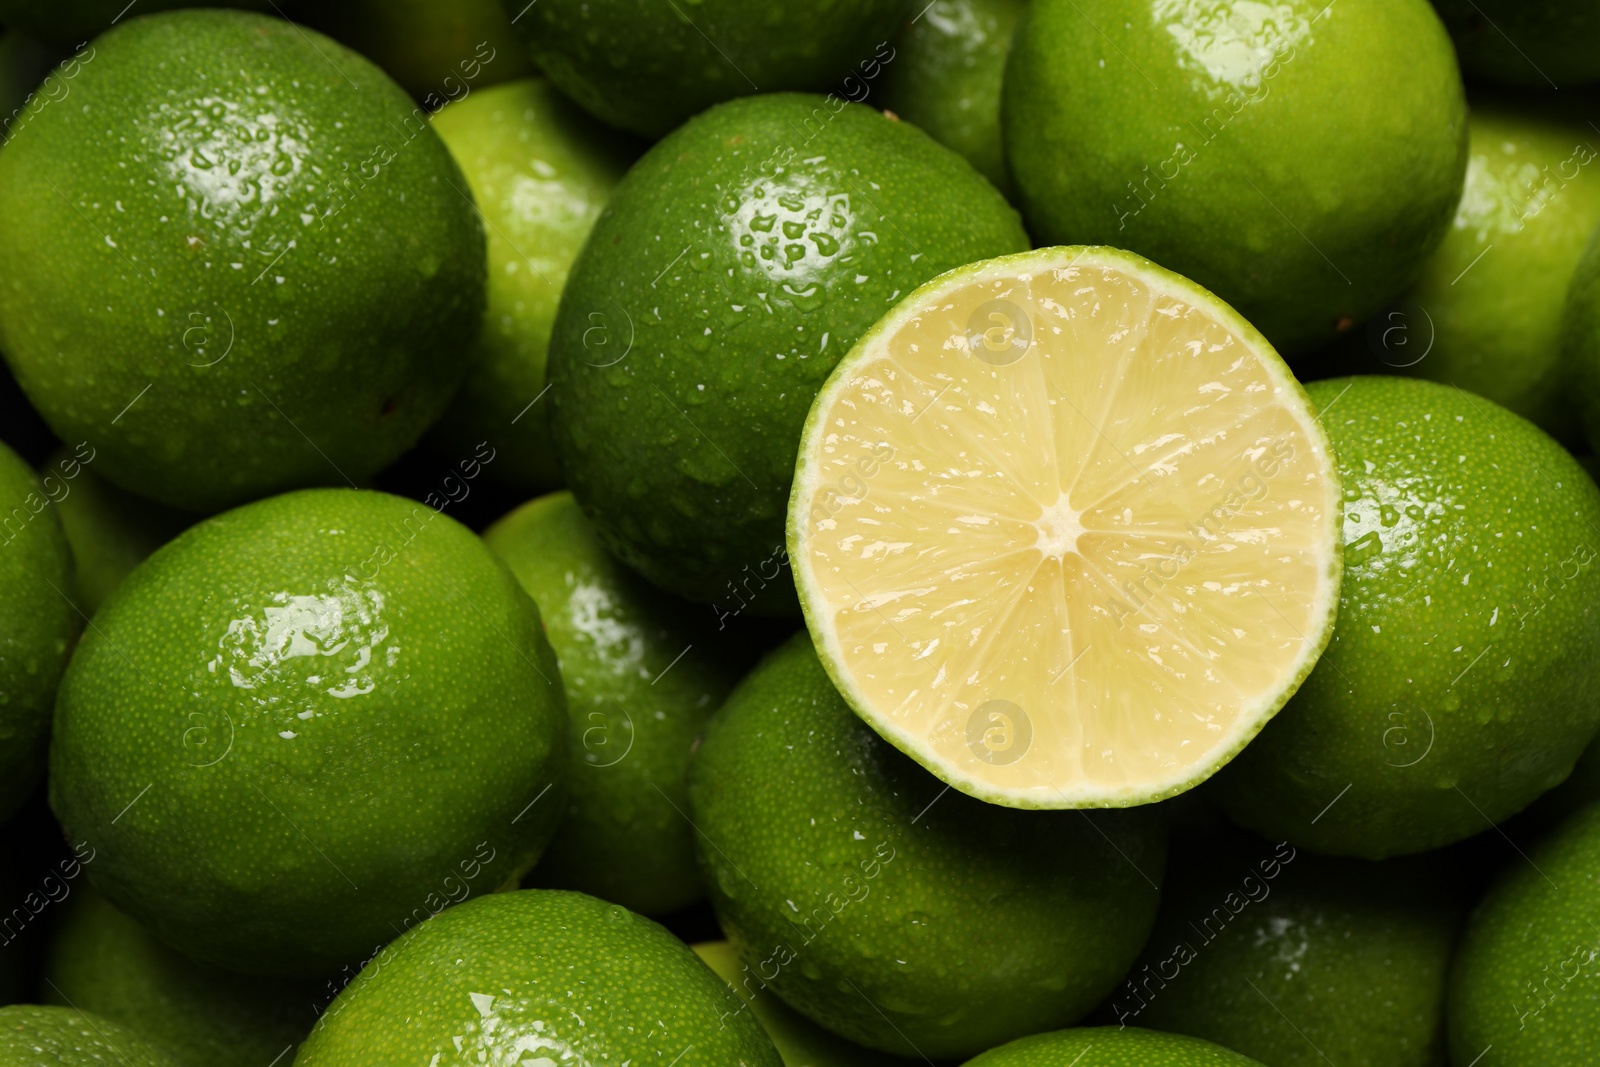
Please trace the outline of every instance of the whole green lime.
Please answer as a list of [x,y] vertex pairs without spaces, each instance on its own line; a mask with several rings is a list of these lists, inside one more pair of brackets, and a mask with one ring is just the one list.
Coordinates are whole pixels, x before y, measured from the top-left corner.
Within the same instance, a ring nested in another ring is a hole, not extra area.
[[832,98],[781,93],[732,101],[699,116],[649,151],[618,186],[576,264],[560,305],[550,349],[552,428],[568,483],[608,548],[656,584],[693,600],[718,602],[729,613],[793,614],[798,610],[784,547],[785,514],[799,439],[812,399],[838,360],[898,300],[943,270],[1028,247],[1015,212],[972,167],[914,127]]
[[469,530],[430,509],[383,493],[309,489],[256,502],[200,523],[152,555],[112,595],[74,656],[58,698],[51,756],[51,804],[72,839],[88,839],[98,852],[89,874],[95,887],[169,945],[207,962],[243,972],[318,975],[360,958],[433,912],[521,877],[554,833],[566,763],[566,712],[560,677],[535,607],[510,574]]
[[1509,84],[1546,89],[1600,80],[1600,10],[1587,0],[1433,0],[1454,40],[1464,69],[1471,75]]
[[70,1006],[122,1024],[170,1054],[181,1067],[264,1067],[293,1048],[308,1033],[327,994],[319,982],[245,977],[200,964],[171,949],[99,895],[85,888],[74,894],[59,927],[45,967],[43,989],[47,1002]]
[[1590,805],[1573,815],[1523,858],[1513,858],[1475,911],[1458,948],[1450,979],[1449,1042],[1453,1063],[1470,1064],[1477,1057],[1480,1067],[1589,1067],[1600,1044],[1600,934],[1595,925],[1600,912],[1600,805]]
[[1016,28],[1027,7],[1027,0],[933,0],[895,42],[896,56],[887,67],[883,87],[882,105],[925,130],[938,141],[957,152],[1004,193],[1013,192],[1001,144],[1000,107],[1002,78]]
[[323,1015],[295,1060],[296,1067],[364,1067],[376,1063],[411,1063],[442,1067],[475,1067],[482,1064],[556,1065],[703,1064],[724,1067],[782,1067],[776,1051],[730,988],[662,927],[623,908],[578,893],[527,889],[480,898],[416,927],[368,964]]
[[9,138],[0,166],[0,346],[27,395],[63,441],[88,440],[99,452],[96,471],[130,491],[189,510],[213,510],[295,486],[366,479],[407,449],[440,413],[467,366],[446,354],[477,331],[484,300],[485,240],[463,178],[421,111],[374,65],[326,38],[281,20],[237,12],[187,11],[129,19],[95,42],[63,102],[44,107]]
[[1467,150],[1464,95],[1451,43],[1427,0],[1287,0],[1277,4],[1129,3],[1124,0],[1034,0],[1016,39],[1005,76],[1002,115],[1008,160],[1030,230],[1042,243],[1103,244],[1130,249],[1202,284],[1230,303],[1287,355],[1310,349],[1366,318],[1412,283],[1449,226],[1462,186]]
[[144,559],[195,521],[193,515],[160,505],[122,489],[96,475],[82,459],[95,455],[86,445],[75,449],[60,448],[40,471],[46,497],[50,499],[69,546],[73,562],[75,602],[85,618],[93,615],[109,595]]
[[1461,917],[1426,864],[1412,857],[1378,863],[1313,856],[1287,845],[1256,841],[1210,850],[1198,863],[1172,864],[1157,925],[1142,957],[1111,999],[1117,1022],[1201,1037],[1277,1067],[1359,1063],[1371,1067],[1434,1067],[1443,1062],[1445,985],[1451,951]]
[[1326,380],[1307,387],[1334,448],[1345,490],[1344,573],[1334,634],[1315,670],[1283,710],[1215,780],[1218,797],[1235,820],[1268,836],[1320,852],[1376,858],[1434,848],[1486,830],[1561,782],[1600,725],[1600,490],[1571,456],[1534,425],[1491,402],[1439,383],[1377,376]]
[[814,0],[802,5],[751,4],[742,0],[688,0],[684,3],[641,4],[627,0],[549,0],[526,6],[519,0],[503,0],[537,64],[558,88],[595,116],[614,126],[656,139],[713,104],[749,94],[782,90],[826,90],[849,78],[872,80],[894,49],[887,43],[910,8],[910,0]]
[[713,971],[733,988],[775,1045],[786,1067],[904,1067],[906,1061],[899,1057],[853,1044],[823,1029],[786,1006],[766,989],[766,985],[740,958],[736,949],[726,941],[693,944],[692,949]]
[[498,0],[343,0],[333,4],[305,5],[304,10],[286,9],[288,14],[304,21],[372,60],[415,99],[434,109],[487,87],[528,75],[532,64],[512,29],[507,13]]
[[112,1021],[66,1007],[15,1005],[0,1009],[0,1067],[178,1067],[176,1061],[132,1031]]
[[0,23],[58,48],[75,48],[106,32],[126,19],[168,10],[197,7],[250,9],[270,13],[275,6],[272,0],[143,0],[135,7],[124,0],[74,0],[70,3],[55,3],[50,0],[0,0]]
[[763,660],[712,720],[690,770],[690,797],[705,880],[723,930],[751,970],[791,1007],[852,1042],[904,1055],[944,1058],[969,1055],[1020,1035],[1072,1023],[1108,993],[1143,945],[1155,915],[1165,856],[1164,825],[1153,808],[1106,812],[1019,810],[990,805],[949,789],[874,733],[838,695],[803,631]]
[[0,821],[10,818],[39,780],[43,771],[53,702],[81,618],[72,605],[72,561],[65,536],[44,485],[30,468],[5,445],[0,443]]
[[562,482],[549,432],[545,374],[550,337],[563,287],[587,235],[633,154],[629,147],[570,104],[541,79],[527,79],[478,91],[437,113],[432,125],[453,153],[482,212],[488,233],[488,301],[483,327],[469,358],[473,368],[434,433],[435,442],[451,459],[473,454],[480,442],[488,442],[498,453],[491,475],[526,492],[555,487]]
[[1528,98],[1486,96],[1475,100],[1470,122],[1471,151],[1465,190],[1452,226],[1404,301],[1381,316],[1367,331],[1379,359],[1403,373],[1455,385],[1500,403],[1565,441],[1582,436],[1560,362],[1562,320],[1569,282],[1600,219],[1599,136],[1582,120]]
[[566,812],[545,856],[530,876],[538,885],[583,891],[646,914],[663,914],[686,906],[704,895],[694,860],[693,827],[688,823],[686,775],[692,749],[706,721],[738,681],[742,660],[721,648],[708,611],[660,593],[606,554],[568,492],[535,499],[498,521],[483,536],[538,605],[560,668],[568,705],[570,764]]
[[1103,1027],[1065,1030],[1022,1038],[985,1053],[969,1061],[966,1067],[1072,1067],[1080,1062],[1086,1067],[1257,1067],[1257,1061],[1209,1042],[1189,1037],[1132,1028]]

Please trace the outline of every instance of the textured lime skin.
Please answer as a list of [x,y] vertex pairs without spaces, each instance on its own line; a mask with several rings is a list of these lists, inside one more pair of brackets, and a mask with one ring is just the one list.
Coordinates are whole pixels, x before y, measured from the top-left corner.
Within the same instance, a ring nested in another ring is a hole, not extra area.
[[56,3],[51,0],[0,0],[0,23],[29,35],[42,42],[61,48],[74,48],[110,30],[113,26],[134,16],[170,10],[197,7],[250,9],[266,13],[272,12],[274,5],[267,0],[142,0],[133,11],[129,11],[127,0],[74,0],[70,3]]
[[543,79],[529,79],[478,91],[434,116],[433,126],[454,155],[487,222],[489,275],[486,317],[470,360],[473,368],[434,433],[438,446],[451,459],[472,454],[480,442],[488,441],[498,454],[490,474],[528,493],[556,487],[562,482],[549,432],[545,374],[549,343],[560,297],[571,267],[605,202],[627,168],[632,150],[561,97]]
[[1589,1067],[1600,1044],[1600,939],[1595,920],[1600,913],[1600,805],[1590,805],[1571,816],[1522,860],[1513,858],[1475,911],[1462,938],[1451,972],[1449,1002],[1450,1052],[1454,1063],[1467,1064],[1483,1053],[1478,1067]]
[[1467,147],[1464,97],[1451,43],[1426,0],[1345,0],[1329,10],[1324,0],[1293,0],[1273,5],[1236,0],[1177,5],[1164,0],[1035,0],[1019,31],[1006,73],[1002,113],[1007,156],[1029,228],[1041,244],[1109,244],[1136,251],[1210,289],[1239,310],[1285,354],[1295,355],[1364,320],[1413,281],[1450,223],[1462,185]]
[[1069,1067],[1078,1062],[1094,1067],[1256,1067],[1258,1061],[1208,1042],[1189,1037],[1131,1028],[1104,1027],[1066,1030],[1023,1038],[987,1052],[969,1061],[966,1067]]
[[693,0],[682,5],[618,0],[545,0],[529,8],[516,0],[502,0],[513,14],[523,12],[514,25],[531,48],[534,59],[557,87],[598,118],[617,127],[656,139],[710,106],[746,94],[784,90],[826,90],[871,67],[911,6],[908,0],[814,0],[802,5],[751,4],[743,0]]
[[124,1025],[171,1055],[183,1067],[263,1067],[300,1041],[317,1020],[316,1010],[326,995],[320,982],[251,978],[200,965],[168,947],[96,893],[86,889],[74,894],[46,963],[43,990],[49,1003],[68,1005]]
[[73,593],[71,556],[57,516],[49,506],[45,489],[33,471],[5,445],[0,443],[0,822],[10,817],[41,778],[54,699],[80,619],[69,598]]
[[797,607],[783,549],[786,505],[800,433],[816,391],[850,346],[903,296],[944,270],[1028,247],[1015,212],[968,164],[915,128],[862,107],[795,93],[735,100],[699,116],[647,153],[618,187],[572,271],[550,344],[552,428],[569,485],[609,548],[660,586],[687,597],[757,614],[793,614]]
[[0,1067],[176,1067],[177,1062],[133,1032],[117,1023],[70,1008],[15,1005],[0,1009]]
[[827,1031],[790,1009],[769,992],[762,997],[763,983],[739,957],[737,950],[725,940],[693,945],[692,949],[715,973],[734,988],[777,1048],[785,1067],[904,1067],[906,1061],[900,1057],[852,1044]]
[[1451,950],[1461,917],[1417,860],[1364,861],[1321,857],[1262,842],[1238,855],[1214,852],[1187,869],[1173,864],[1156,927],[1142,958],[1113,997],[1118,1022],[1185,1034],[1212,1041],[1276,1067],[1358,1063],[1370,1067],[1434,1067],[1443,1063],[1445,986]]
[[498,521],[483,536],[540,607],[546,633],[560,665],[568,705],[570,764],[566,812],[549,849],[530,877],[539,885],[586,892],[645,914],[664,914],[688,905],[703,895],[694,855],[693,829],[683,817],[688,806],[686,776],[692,748],[708,718],[738,681],[740,660],[721,650],[707,610],[661,594],[605,553],[568,492],[535,499]]
[[365,480],[405,450],[440,413],[466,368],[458,343],[478,330],[484,301],[484,237],[460,172],[411,100],[376,67],[336,43],[283,21],[240,12],[187,11],[130,19],[94,42],[64,102],[44,107],[9,139],[0,161],[0,346],[24,390],[62,441],[88,440],[101,452],[96,472],[129,490],[190,511],[214,510],[294,486]]
[[334,4],[303,4],[304,11],[285,9],[287,14],[319,29],[375,62],[414,98],[432,109],[490,86],[528,75],[532,66],[499,0],[343,0]]
[[1600,80],[1600,10],[1587,0],[1433,0],[1454,40],[1464,69],[1468,74],[1507,84],[1545,89]]
[[764,659],[713,718],[690,770],[690,801],[700,837],[703,874],[721,925],[743,959],[789,1005],[849,1041],[903,1055],[967,1056],[1022,1034],[1072,1023],[1109,991],[1142,946],[1154,919],[1165,856],[1164,825],[1153,809],[1106,812],[1031,812],[988,805],[946,787],[882,739],[852,713],[825,673],[804,632]]
[[650,920],[583,894],[548,890],[527,890],[481,897],[423,924],[395,942],[362,971],[323,1016],[295,1060],[297,1067],[364,1067],[376,1063],[412,1063],[443,1067],[475,1067],[483,1063],[631,1065],[662,1067],[677,1062],[735,1067],[782,1067],[776,1051],[730,989],[673,936]]
[[121,489],[94,474],[92,468],[79,461],[91,452],[63,448],[53,455],[40,474],[71,551],[74,576],[74,599],[85,618],[93,615],[112,591],[147,557],[193,522],[192,514],[165,507]]
[[1027,8],[1027,0],[937,0],[917,17],[896,41],[897,54],[885,72],[882,103],[902,118],[919,126],[941,143],[954,150],[1009,197],[1013,191],[1001,144],[1000,107],[1002,77],[1016,27]]
[[1565,778],[1600,724],[1600,492],[1571,455],[1532,424],[1488,401],[1437,383],[1375,376],[1327,380],[1307,387],[1336,453],[1345,490],[1344,575],[1335,632],[1317,667],[1284,709],[1216,780],[1217,795],[1235,820],[1270,837],[1320,852],[1375,858],[1430,849],[1470,836],[1515,813]]
[[566,711],[558,671],[534,606],[506,568],[465,527],[409,500],[353,490],[305,490],[235,509],[193,527],[150,557],[109,599],[73,658],[58,699],[51,752],[51,805],[73,839],[91,840],[99,853],[88,873],[95,887],[167,943],[199,959],[244,972],[317,975],[362,957],[429,913],[520,876],[552,836],[561,796],[542,797],[566,776]]
[[1560,370],[1562,318],[1569,284],[1600,217],[1600,138],[1581,118],[1564,116],[1539,100],[1491,97],[1476,99],[1470,119],[1471,152],[1465,190],[1453,224],[1406,299],[1421,315],[1402,304],[1400,314],[1368,331],[1379,359],[1395,366],[1397,372],[1452,384],[1484,396],[1531,420],[1564,442],[1579,437],[1578,417]]

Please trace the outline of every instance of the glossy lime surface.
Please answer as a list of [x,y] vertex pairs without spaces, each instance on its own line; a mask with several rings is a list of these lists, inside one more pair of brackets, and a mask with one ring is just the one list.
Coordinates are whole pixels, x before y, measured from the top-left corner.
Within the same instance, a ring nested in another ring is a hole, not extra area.
[[1412,282],[1449,225],[1462,186],[1467,150],[1464,90],[1449,39],[1427,0],[1307,0],[1176,3],[1171,0],[1034,0],[1017,36],[1005,77],[1002,112],[1008,159],[1030,232],[1042,244],[1104,244],[1136,251],[1208,288],[1240,311],[1288,357],[1316,346],[1363,321]]
[[1586,123],[1579,108],[1559,109],[1536,97],[1476,96],[1470,120],[1471,150],[1465,189],[1450,231],[1397,311],[1367,330],[1378,358],[1399,372],[1458,386],[1510,408],[1566,442],[1581,438],[1577,413],[1560,362],[1562,320],[1569,284],[1600,217],[1600,134]]
[[1257,1061],[1209,1042],[1189,1037],[1132,1028],[1103,1027],[1066,1030],[1019,1039],[970,1060],[965,1067],[1073,1067],[1074,1063],[1104,1067],[1255,1067]]
[[742,95],[788,90],[828,90],[847,77],[863,75],[892,50],[887,43],[913,8],[909,0],[814,0],[802,5],[749,4],[741,0],[693,0],[680,6],[585,0],[546,0],[531,6],[504,0],[539,66],[563,92],[606,123],[655,139],[711,105]]
[[1107,812],[1025,811],[990,805],[950,789],[875,734],[841,699],[818,661],[808,635],[801,633],[764,659],[711,721],[690,770],[690,797],[706,884],[724,930],[744,961],[790,1007],[852,1042],[902,1055],[950,1058],[969,1055],[1024,1034],[1070,1024],[1108,992],[1144,943],[1154,917],[1166,854],[1161,814],[1149,808]]
[[634,154],[634,147],[571,105],[544,80],[530,78],[478,91],[436,114],[432,124],[460,164],[482,213],[488,235],[488,299],[483,326],[474,348],[466,354],[474,367],[434,433],[435,444],[448,460],[470,455],[485,441],[498,453],[491,474],[528,493],[555,487],[562,481],[549,431],[549,401],[545,372],[551,331],[569,271],[598,215]]
[[794,614],[797,606],[783,548],[785,515],[801,429],[818,387],[858,337],[920,283],[958,265],[1024,249],[1028,241],[1012,208],[964,161],[917,129],[861,106],[795,93],[736,99],[699,116],[647,153],[620,184],[573,269],[556,321],[550,353],[552,428],[569,485],[607,547],[656,584],[688,598],[763,615]]
[[0,156],[0,347],[26,393],[62,441],[88,440],[101,453],[96,472],[132,491],[187,510],[211,511],[296,486],[361,482],[406,450],[442,410],[467,367],[456,346],[478,329],[484,300],[485,240],[464,180],[421,110],[374,65],[330,40],[276,18],[208,9],[132,18],[94,42],[65,100],[39,110]]
[[1003,75],[1016,27],[1027,8],[1027,0],[937,0],[926,7],[894,43],[896,55],[887,63],[881,104],[926,131],[938,141],[957,152],[1009,197],[1013,192],[1001,142],[1000,103]]
[[468,529],[424,506],[386,494],[349,490],[303,490],[232,510],[193,527],[150,557],[111,597],[74,657],[57,704],[51,759],[51,805],[73,839],[90,839],[99,853],[88,873],[95,887],[167,943],[207,962],[246,972],[317,975],[356,961],[429,914],[521,876],[553,834],[566,767],[566,715],[560,677],[535,607],[510,574]]
[[170,1067],[177,1067],[177,1061],[130,1030],[108,1019],[100,1018],[71,1008],[15,1005],[0,1009],[0,1067]]
[[1600,933],[1595,930],[1600,913],[1600,806],[1590,805],[1568,818],[1524,857],[1511,858],[1498,881],[1475,910],[1460,944],[1452,971],[1450,995],[1450,1052],[1454,1063],[1471,1063],[1476,1056],[1481,1067],[1577,1067],[1593,1063],[1600,1040]]
[[1318,381],[1307,387],[1336,453],[1345,490],[1344,575],[1335,632],[1315,670],[1285,708],[1216,780],[1217,795],[1234,819],[1254,830],[1314,851],[1377,858],[1435,848],[1489,829],[1564,780],[1600,724],[1600,559],[1596,559],[1600,490],[1570,455],[1530,422],[1470,393],[1436,383],[1374,376]]
[[308,1033],[328,995],[320,980],[295,981],[241,976],[196,962],[168,947],[94,891],[80,886],[70,900],[46,962],[42,989],[47,1002],[79,1009],[124,1025],[170,1054],[181,1067],[264,1067],[280,1056],[291,1063],[293,1047]]
[[570,763],[567,810],[548,851],[529,877],[535,885],[579,890],[650,915],[685,907],[704,895],[694,859],[694,831],[687,819],[686,775],[691,753],[704,725],[735,684],[746,659],[706,608],[660,593],[605,552],[568,492],[535,499],[498,521],[483,536],[538,605],[560,668],[568,705]]
[[545,890],[525,890],[479,898],[419,926],[384,951],[351,983],[323,1016],[296,1058],[297,1067],[369,1067],[374,1063],[411,1063],[442,1067],[478,1067],[483,1064],[552,1065],[716,1065],[720,1067],[782,1067],[776,1051],[731,990],[681,942],[650,920],[583,894]]
[[54,697],[82,618],[72,606],[73,582],[71,555],[57,516],[37,475],[7,447],[0,443],[0,820],[10,817],[42,776]]

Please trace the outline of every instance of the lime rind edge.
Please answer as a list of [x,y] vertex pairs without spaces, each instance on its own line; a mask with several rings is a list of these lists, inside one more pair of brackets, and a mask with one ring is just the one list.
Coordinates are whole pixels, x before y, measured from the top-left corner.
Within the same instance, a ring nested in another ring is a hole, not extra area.
[[[801,435],[786,516],[786,545],[804,620],[821,665],[848,707],[883,739],[951,787],[977,799],[1000,806],[1034,810],[1135,807],[1166,800],[1199,786],[1233,760],[1287,704],[1315,667],[1331,639],[1337,615],[1343,567],[1343,545],[1338,516],[1342,514],[1342,485],[1332,447],[1307,392],[1269,341],[1232,306],[1197,283],[1132,252],[1107,246],[1049,246],[968,264],[936,276],[905,297],[862,336],[832,370],[814,400]],[[1239,725],[1182,775],[1147,788],[1132,788],[1080,797],[1059,794],[1059,800],[997,789],[934,758],[917,739],[874,711],[839,664],[843,657],[831,628],[821,624],[826,611],[816,590],[802,539],[798,503],[815,488],[809,457],[821,428],[819,414],[861,361],[880,353],[879,339],[892,335],[934,294],[990,275],[1013,276],[1024,264],[1036,272],[1072,266],[1087,259],[1115,266],[1166,292],[1207,310],[1249,348],[1287,393],[1300,401],[1304,428],[1320,458],[1328,494],[1327,570],[1321,593],[1325,608],[1312,614],[1322,620],[1315,635],[1302,635],[1302,653],[1278,691],[1252,712],[1240,712]]]

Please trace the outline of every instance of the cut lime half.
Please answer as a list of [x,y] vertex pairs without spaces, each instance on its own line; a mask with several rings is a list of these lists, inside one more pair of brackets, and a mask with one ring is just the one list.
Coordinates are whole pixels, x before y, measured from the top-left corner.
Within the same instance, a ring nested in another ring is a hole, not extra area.
[[813,404],[802,438],[789,514],[789,550],[810,633],[840,692],[881,735],[962,792],[1011,807],[1133,806],[1183,792],[1218,770],[1257,733],[1307,676],[1331,634],[1341,573],[1340,486],[1327,440],[1305,393],[1267,341],[1226,304],[1197,285],[1124,250],[1047,248],[970,265],[937,278],[901,301],[839,364]]

